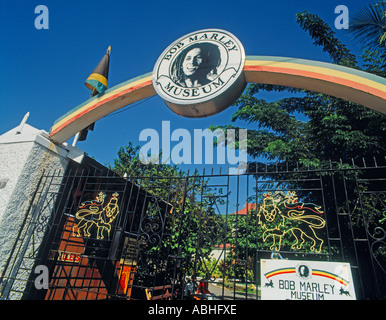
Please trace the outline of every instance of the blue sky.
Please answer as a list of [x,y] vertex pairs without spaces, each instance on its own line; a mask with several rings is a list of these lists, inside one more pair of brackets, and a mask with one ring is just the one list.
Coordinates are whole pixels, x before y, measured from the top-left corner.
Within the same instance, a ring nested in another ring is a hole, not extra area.
[[[228,0],[206,0],[188,1],[182,0],[146,1],[116,0],[107,1],[71,0],[2,0],[0,15],[0,111],[0,135],[18,125],[26,112],[30,112],[28,123],[35,127],[49,131],[55,120],[89,98],[90,92],[83,83],[103,56],[108,46],[112,46],[108,88],[151,71],[158,57],[168,45],[183,35],[200,29],[217,28],[232,32],[242,43],[247,55],[282,56],[331,62],[328,56],[312,44],[312,40],[295,21],[295,13],[306,10],[317,14],[332,27],[337,16],[333,11],[337,5],[346,5],[352,14],[369,2],[361,0],[346,1],[336,0],[313,1],[299,0],[288,1]],[[232,107],[217,115],[202,119],[181,118],[170,111],[159,97],[156,96],[124,112],[103,118],[96,123],[94,132],[90,133],[86,141],[77,143],[78,147],[103,164],[113,162],[119,148],[131,141],[136,145],[144,145],[139,140],[139,133],[147,127],[161,131],[161,121],[170,121],[171,129],[186,128],[193,134],[193,129],[204,129],[211,125],[227,124],[236,109]],[[49,8],[49,30],[37,30],[34,25],[35,17],[35,7],[42,4]],[[355,53],[360,53],[359,47],[345,30],[334,30],[339,38]],[[278,97],[273,94],[264,98],[274,99]]]

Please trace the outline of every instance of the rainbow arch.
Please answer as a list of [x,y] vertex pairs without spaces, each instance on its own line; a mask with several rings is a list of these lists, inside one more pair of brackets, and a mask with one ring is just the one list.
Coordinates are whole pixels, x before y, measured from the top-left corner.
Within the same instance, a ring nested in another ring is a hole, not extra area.
[[[244,68],[245,80],[250,83],[260,83],[293,87],[322,93],[360,104],[378,112],[386,114],[386,79],[369,73],[354,69],[329,63],[284,57],[258,56],[247,56]],[[59,143],[65,142],[84,128],[116,110],[156,94],[152,84],[152,73],[147,73],[119,84],[88,100],[66,113],[55,121],[50,132],[50,138]]]
[[[347,286],[349,282],[341,277],[341,276],[335,274],[328,271],[323,270],[313,269],[312,271],[312,275],[327,278],[338,282],[345,286]],[[265,277],[268,279],[275,276],[279,275],[288,274],[295,274],[297,270],[293,267],[288,267],[286,268],[282,268],[270,271],[270,272],[265,274]]]

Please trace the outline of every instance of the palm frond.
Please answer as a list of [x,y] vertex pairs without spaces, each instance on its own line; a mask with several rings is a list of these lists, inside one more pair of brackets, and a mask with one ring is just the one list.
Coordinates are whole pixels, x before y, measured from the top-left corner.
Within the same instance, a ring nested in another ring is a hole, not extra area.
[[383,6],[379,5],[379,3],[374,3],[356,12],[351,20],[350,27],[350,31],[354,36],[361,44],[364,47],[371,50],[379,50],[382,52],[386,52],[386,12]]

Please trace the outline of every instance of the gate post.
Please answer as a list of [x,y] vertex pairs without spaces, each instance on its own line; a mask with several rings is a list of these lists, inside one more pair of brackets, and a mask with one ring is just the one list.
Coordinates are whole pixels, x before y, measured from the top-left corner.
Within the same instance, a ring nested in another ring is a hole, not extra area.
[[[49,134],[43,130],[39,130],[25,123],[22,127],[18,126],[0,136],[0,181],[4,181],[0,185],[0,201],[2,205],[0,209],[0,275],[1,279],[0,290],[0,299],[20,299],[31,271],[34,262],[28,262],[24,271],[18,270],[26,252],[33,252],[34,246],[38,246],[42,239],[33,239],[34,244],[30,246],[29,241],[31,237],[29,226],[32,227],[36,218],[33,214],[39,214],[37,206],[40,200],[34,196],[39,192],[42,196],[51,186],[46,183],[40,184],[42,176],[44,171],[57,171],[64,172],[72,160],[80,163],[83,159],[83,151],[65,144],[55,144],[49,138]],[[59,186],[61,182],[54,181]],[[42,185],[47,189],[42,191]],[[6,288],[8,293],[2,292]],[[45,214],[49,216],[51,212]]]

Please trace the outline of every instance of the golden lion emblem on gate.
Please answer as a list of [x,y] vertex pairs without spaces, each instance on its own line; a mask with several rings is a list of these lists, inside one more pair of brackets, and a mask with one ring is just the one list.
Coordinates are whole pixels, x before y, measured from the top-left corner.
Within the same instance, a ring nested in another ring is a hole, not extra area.
[[270,193],[264,194],[265,197],[258,213],[258,224],[261,225],[264,231],[262,237],[265,242],[268,237],[273,237],[273,243],[270,249],[280,250],[283,237],[291,233],[295,239],[294,243],[291,245],[291,249],[301,249],[307,239],[311,241],[310,251],[320,253],[324,242],[317,233],[317,229],[322,229],[326,224],[325,220],[321,217],[323,213],[320,206],[310,203],[299,203],[295,192],[289,191],[286,196],[283,192],[278,192],[273,195]]
[[103,192],[99,192],[98,196],[93,200],[82,203],[78,208],[81,209],[76,212],[75,216],[77,220],[77,231],[75,235],[75,224],[73,230],[73,235],[80,237],[82,236],[87,237],[91,236],[90,230],[92,227],[96,227],[96,233],[97,239],[104,239],[104,234],[106,231],[109,236],[111,229],[111,225],[117,216],[119,212],[118,199],[119,194],[115,192],[112,196],[110,200],[107,205],[103,206],[106,196]]

